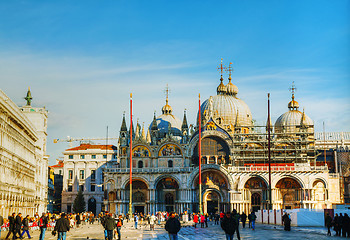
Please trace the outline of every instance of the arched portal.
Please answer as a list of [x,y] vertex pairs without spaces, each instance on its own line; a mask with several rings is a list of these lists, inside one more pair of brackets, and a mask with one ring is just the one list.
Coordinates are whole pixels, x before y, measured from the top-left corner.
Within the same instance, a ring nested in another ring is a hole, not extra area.
[[203,197],[204,202],[204,206],[203,209],[205,213],[211,214],[218,213],[220,209],[220,207],[221,199],[219,193],[216,191],[210,190],[206,192]]
[[250,200],[250,209],[254,211],[260,210],[261,209],[265,209],[267,206],[266,198],[267,196],[267,185],[264,180],[259,177],[252,177],[245,183],[244,188],[248,191],[248,195],[243,197]]
[[96,202],[95,198],[90,198],[88,201],[88,211],[94,213],[92,214],[96,215]]
[[299,182],[296,180],[292,178],[288,177],[284,178],[283,178],[277,182],[276,187],[279,191],[283,201],[282,205],[282,209],[289,209],[300,208],[301,204],[302,194],[302,188]]
[[[229,162],[229,157],[230,153],[229,148],[226,142],[222,139],[218,137],[214,136],[209,136],[204,138],[203,138],[201,142],[201,146],[202,164],[208,164],[209,162],[212,164],[228,164]],[[197,144],[194,150],[192,158],[192,164],[196,166],[200,165],[199,164],[198,159],[199,158],[198,153],[198,144]]]
[[176,201],[178,198],[178,192],[179,186],[177,182],[172,178],[168,177],[164,177],[157,183],[156,188],[156,201],[158,205],[161,208],[157,210],[170,212],[175,211],[175,207]]
[[[229,190],[227,177],[220,171],[212,169],[207,169],[202,172],[202,200],[203,210],[220,212],[223,211],[225,212],[229,210],[228,193]],[[199,176],[198,174],[194,180],[194,188],[196,193],[193,205],[193,211],[199,211]]]
[[[132,195],[133,211],[139,213],[146,213],[147,209],[146,208],[146,203],[149,199],[148,194],[148,187],[146,183],[140,180],[133,180],[132,183]],[[125,187],[125,198],[128,202],[130,199],[130,185],[128,182]]]

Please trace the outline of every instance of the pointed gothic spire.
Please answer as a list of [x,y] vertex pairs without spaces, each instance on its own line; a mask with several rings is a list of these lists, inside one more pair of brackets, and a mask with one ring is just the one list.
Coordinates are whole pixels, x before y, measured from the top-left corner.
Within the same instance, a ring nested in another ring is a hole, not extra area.
[[149,129],[147,131],[146,141],[147,143],[151,143],[151,137]]
[[156,118],[156,114],[154,111],[154,117],[152,123],[151,130],[156,131],[158,130]]
[[27,104],[27,106],[31,106],[31,102],[33,98],[32,99],[30,88],[29,86],[28,89],[26,97],[24,98],[27,102],[26,106]]
[[303,109],[302,115],[300,123],[301,126],[305,126],[305,109]]
[[142,141],[146,141],[146,137],[144,127],[144,122],[143,124],[141,134],[141,139]]
[[120,131],[128,131],[127,128],[125,117],[125,111],[123,114],[123,118],[121,127]]
[[188,126],[186,114],[186,108],[184,111],[184,115],[181,129],[182,131],[183,132],[185,131],[183,130],[188,130]]
[[136,129],[135,138],[138,139],[140,137],[141,127],[138,121],[138,120],[137,118],[137,122]]

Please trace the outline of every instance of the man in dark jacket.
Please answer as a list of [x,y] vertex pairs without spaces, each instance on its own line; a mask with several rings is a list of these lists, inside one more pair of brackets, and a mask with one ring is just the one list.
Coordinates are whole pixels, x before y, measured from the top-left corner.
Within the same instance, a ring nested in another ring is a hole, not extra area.
[[58,240],[66,240],[66,232],[70,230],[70,223],[68,219],[67,220],[66,215],[67,214],[63,213],[61,214],[61,218],[57,220],[54,230],[58,233]]
[[[15,219],[15,227],[14,227],[15,229],[14,230],[13,239],[21,238],[21,234],[20,232],[22,225],[22,214],[20,213],[19,212]],[[18,234],[18,238],[17,236]]]
[[23,228],[22,231],[23,229],[21,236],[22,239],[25,232],[26,233],[27,233],[28,238],[31,239],[31,237],[29,233],[29,215],[27,215],[22,221]]
[[107,239],[109,240],[113,240],[113,231],[116,227],[116,225],[115,221],[112,217],[112,216],[111,212],[105,219],[105,223],[104,227],[107,232]]
[[230,212],[227,212],[222,221],[221,222],[221,227],[224,231],[226,235],[226,240],[233,240],[233,238],[236,228],[235,221],[233,217],[232,217]]
[[325,219],[325,222],[326,226],[328,229],[327,235],[330,236],[331,236],[331,230],[330,230],[332,226],[332,221],[333,221],[331,216],[330,216],[328,212],[327,215]]
[[178,219],[176,218],[175,217],[175,213],[173,212],[171,212],[167,221],[165,225],[165,228],[169,235],[169,239],[172,240],[178,240],[178,238],[177,234],[180,230],[181,229],[181,225]]
[[11,234],[14,234],[15,230],[15,213],[12,213],[12,215],[8,217],[9,225],[9,230],[7,236],[6,235],[5,239],[8,239]]
[[241,215],[242,216],[240,216],[243,228],[245,228],[246,218],[247,220],[247,216],[243,211]]

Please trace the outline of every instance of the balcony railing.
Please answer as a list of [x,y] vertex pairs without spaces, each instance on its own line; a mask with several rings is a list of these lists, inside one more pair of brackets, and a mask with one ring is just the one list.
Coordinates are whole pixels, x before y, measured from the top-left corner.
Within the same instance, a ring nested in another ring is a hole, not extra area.
[[[298,172],[313,171],[317,172],[322,171],[328,171],[328,167],[326,166],[311,166],[303,165],[301,166],[296,165],[292,166],[271,166],[271,171],[277,172],[281,172],[296,171]],[[229,171],[236,172],[255,172],[260,171],[265,172],[269,171],[269,167],[267,166],[231,166],[233,167],[228,167]]]
[[[196,168],[192,167],[185,167],[179,168],[175,167],[173,168],[134,168],[131,170],[135,173],[162,173],[181,172],[191,172]],[[105,168],[104,170],[105,172],[116,173],[129,173],[130,169],[128,168]]]

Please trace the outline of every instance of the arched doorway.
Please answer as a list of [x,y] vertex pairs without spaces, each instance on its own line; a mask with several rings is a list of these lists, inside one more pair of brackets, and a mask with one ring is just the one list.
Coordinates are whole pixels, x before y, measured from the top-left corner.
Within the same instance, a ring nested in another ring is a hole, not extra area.
[[327,208],[325,201],[328,200],[328,192],[326,188],[325,183],[321,180],[317,180],[313,183],[313,187],[312,191],[313,191],[312,197],[313,195],[313,200],[316,202],[313,207],[315,209],[322,209]]
[[220,195],[215,191],[210,191],[212,190],[208,191],[204,194],[204,212],[209,214],[213,214],[219,212],[220,206]]
[[88,211],[94,213],[92,214],[96,215],[96,202],[95,198],[90,198],[88,201]]
[[[229,211],[228,194],[228,181],[225,175],[220,171],[212,169],[209,169],[202,172],[202,198],[203,210],[207,209],[208,210],[214,211],[214,207],[217,212],[225,211]],[[199,211],[199,175],[197,175],[194,181],[194,188],[196,192],[196,198],[192,200],[194,201],[193,206],[193,211]]]
[[114,213],[115,213],[116,209],[116,205],[115,203],[116,197],[116,193],[114,192],[110,192],[108,193],[108,197],[109,209],[108,207],[109,212]]
[[[202,163],[204,164],[208,163],[206,161],[210,162],[210,164],[228,164],[229,162],[229,157],[230,153],[229,148],[226,142],[222,139],[218,137],[214,136],[209,136],[204,138],[203,138],[201,142],[202,156]],[[199,164],[198,159],[199,158],[198,153],[198,144],[197,144],[193,152],[192,160],[192,164],[196,166],[200,165]]]
[[277,182],[276,187],[279,191],[280,192],[280,196],[282,196],[282,209],[289,209],[300,208],[301,204],[302,194],[302,188],[299,182],[296,180],[292,178],[288,177],[284,178],[283,178]]
[[[246,182],[244,186],[245,190],[248,190],[249,192],[248,196],[244,196],[250,200],[251,208],[251,210],[255,211],[266,208],[267,201],[266,203],[267,191],[267,186],[264,180],[259,177],[252,177]],[[249,197],[250,194],[250,199]]]
[[[132,197],[133,207],[134,207],[133,211],[139,213],[146,213],[147,211],[146,207],[146,203],[148,200],[148,187],[146,183],[140,180],[133,180],[132,183]],[[129,201],[130,199],[130,187],[129,182],[125,187],[125,192],[126,200]],[[127,203],[126,209],[128,209],[128,205]]]
[[172,212],[170,211],[175,211],[175,206],[177,198],[177,194],[179,187],[178,183],[173,179],[169,177],[164,177],[166,178],[163,178],[157,183],[156,188],[156,202],[158,206],[158,210],[163,211]]

